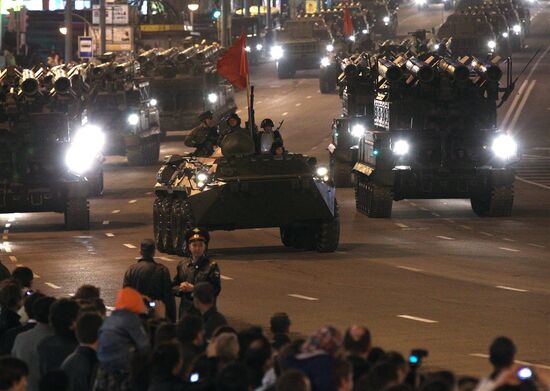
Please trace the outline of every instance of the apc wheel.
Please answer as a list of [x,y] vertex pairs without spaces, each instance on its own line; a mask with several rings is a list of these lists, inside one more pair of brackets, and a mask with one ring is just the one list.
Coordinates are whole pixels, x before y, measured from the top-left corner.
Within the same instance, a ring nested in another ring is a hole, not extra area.
[[162,207],[163,199],[157,196],[154,202],[153,207],[153,224],[154,238],[156,247],[159,252],[164,252],[163,244],[161,239],[162,235],[162,232],[164,228],[162,225]]
[[160,209],[160,218],[162,222],[161,225],[163,229],[160,232],[160,242],[164,253],[173,254],[174,252],[173,243],[171,229],[171,225],[172,207],[173,201],[170,197],[165,197],[162,201]]
[[281,241],[285,247],[294,247],[295,239],[295,228],[294,228],[290,226],[286,226],[284,227],[280,227],[280,233]]
[[102,195],[104,190],[104,175],[103,170],[100,170],[99,174],[97,176],[93,176],[89,178],[88,179],[89,195],[92,196],[97,197]]
[[291,65],[287,63],[283,62],[279,62],[277,65],[277,70],[278,78],[281,79],[285,79],[292,78],[295,72]]
[[501,186],[497,187],[493,187],[485,193],[477,194],[471,198],[471,203],[472,209],[479,217],[507,217],[511,216],[513,205],[514,194],[513,193],[513,186]]
[[359,174],[356,184],[355,190],[356,208],[362,213],[372,218],[387,218],[391,217],[393,201],[393,196],[390,188],[374,184],[364,176]]
[[188,255],[187,245],[185,241],[185,237],[188,231],[194,228],[194,220],[189,200],[179,199],[172,204],[171,229],[172,241],[174,250],[177,255],[182,256]]
[[340,229],[340,225],[338,205],[335,200],[334,211],[334,217],[331,219],[323,221],[318,227],[315,237],[314,247],[316,251],[325,253],[326,252],[334,252],[337,248],[339,243]]
[[353,186],[353,182],[352,178],[351,167],[349,164],[341,162],[335,159],[331,159],[330,166],[333,180],[335,187],[340,188],[348,188]]
[[64,214],[65,228],[68,230],[88,230],[90,221],[89,210],[89,204],[87,198],[71,198],[67,200]]

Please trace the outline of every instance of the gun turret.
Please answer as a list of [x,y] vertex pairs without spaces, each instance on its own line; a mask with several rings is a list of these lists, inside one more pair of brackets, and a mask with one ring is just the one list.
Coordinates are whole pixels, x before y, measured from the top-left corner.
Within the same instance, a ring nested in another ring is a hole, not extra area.
[[20,83],[20,92],[27,96],[31,96],[36,95],[39,91],[39,83],[35,76],[33,71],[29,69],[24,69],[21,74]]
[[53,87],[56,93],[61,94],[68,94],[71,90],[71,81],[69,77],[67,77],[67,73],[64,70],[60,69],[54,72]]

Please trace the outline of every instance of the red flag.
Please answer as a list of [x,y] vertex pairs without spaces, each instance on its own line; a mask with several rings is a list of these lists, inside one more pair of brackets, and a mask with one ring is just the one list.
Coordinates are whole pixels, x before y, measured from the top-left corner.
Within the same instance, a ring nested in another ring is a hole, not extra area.
[[243,33],[217,62],[217,69],[218,73],[236,87],[236,88],[243,89],[247,88],[248,70],[248,64],[246,48],[246,35]]
[[353,24],[350,12],[348,6],[347,2],[344,3],[343,25],[343,31],[344,35],[348,37],[353,35],[354,31]]

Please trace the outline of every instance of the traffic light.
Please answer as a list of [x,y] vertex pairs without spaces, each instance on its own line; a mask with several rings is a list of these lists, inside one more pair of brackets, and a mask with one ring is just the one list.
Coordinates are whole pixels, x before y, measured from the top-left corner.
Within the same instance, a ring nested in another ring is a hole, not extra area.
[[20,32],[27,32],[28,26],[28,21],[29,17],[27,11],[28,10],[24,7],[22,7],[19,12],[19,16],[18,14],[19,20]]
[[213,9],[211,14],[213,19],[219,19],[221,15],[221,11],[219,9],[215,8]]
[[9,8],[7,17],[8,21],[7,30],[11,32],[16,30],[16,18],[14,9],[10,9]]

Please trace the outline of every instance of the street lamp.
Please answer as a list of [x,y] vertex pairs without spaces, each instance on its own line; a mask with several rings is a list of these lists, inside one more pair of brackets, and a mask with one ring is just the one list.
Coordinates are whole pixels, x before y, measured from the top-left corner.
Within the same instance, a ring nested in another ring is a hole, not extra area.
[[187,5],[187,6],[190,12],[190,19],[191,31],[195,30],[194,29],[194,23],[193,19],[194,13],[195,12],[199,9],[199,4],[197,3],[191,3]]
[[59,31],[62,35],[66,35],[67,33],[67,27],[63,26],[61,27],[59,27]]

